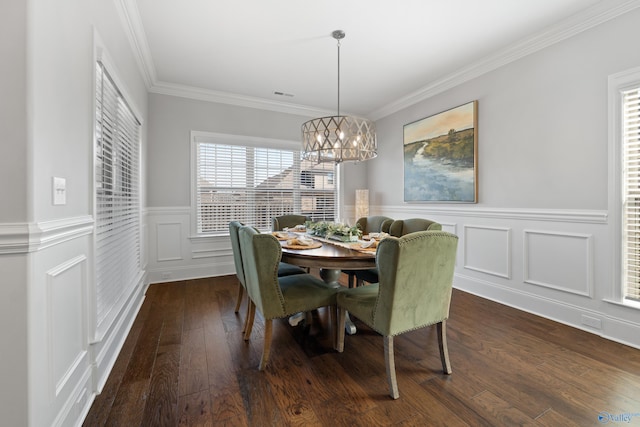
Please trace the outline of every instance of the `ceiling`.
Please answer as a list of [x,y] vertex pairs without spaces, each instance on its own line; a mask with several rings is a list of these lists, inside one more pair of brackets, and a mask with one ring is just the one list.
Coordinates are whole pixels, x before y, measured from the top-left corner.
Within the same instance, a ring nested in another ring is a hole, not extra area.
[[346,33],[340,48],[340,111],[377,119],[418,101],[454,83],[483,73],[620,14],[629,0],[399,0],[328,0],[311,2],[307,0],[119,0],[150,92],[165,93],[315,116],[322,113],[336,114],[338,92],[337,42],[331,36],[332,30],[341,29]]

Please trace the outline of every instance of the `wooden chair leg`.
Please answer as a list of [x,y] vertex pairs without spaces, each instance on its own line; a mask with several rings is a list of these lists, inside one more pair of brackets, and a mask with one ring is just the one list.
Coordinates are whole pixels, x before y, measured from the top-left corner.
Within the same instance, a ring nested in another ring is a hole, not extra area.
[[452,371],[449,358],[447,342],[446,335],[446,320],[444,320],[437,324],[437,332],[440,355],[444,373],[447,374],[451,374]]
[[337,308],[335,305],[327,307],[328,311],[329,309],[330,319],[330,323],[329,330],[332,334],[331,333],[333,340],[334,345],[334,349],[337,349]]
[[244,318],[244,322],[242,331],[243,337],[245,333],[246,333],[248,325],[251,308],[252,302],[249,297],[248,300]]
[[399,395],[396,377],[394,356],[393,341],[393,336],[384,336],[384,345],[385,361],[387,377],[390,391],[390,396],[394,399],[398,399]]
[[345,329],[346,317],[346,310],[340,306],[337,310],[337,318],[335,336],[335,349],[339,352],[343,352],[344,348]]
[[244,333],[244,340],[248,342],[251,332],[255,317],[255,312],[256,308],[254,303],[249,298],[246,325]]
[[241,283],[240,285],[239,283],[238,288],[237,299],[235,308],[234,312],[237,313],[238,313],[241,305],[242,299],[244,292],[244,288]]
[[264,343],[262,356],[259,367],[259,370],[264,370],[267,364],[269,358],[272,338],[272,319],[265,319]]

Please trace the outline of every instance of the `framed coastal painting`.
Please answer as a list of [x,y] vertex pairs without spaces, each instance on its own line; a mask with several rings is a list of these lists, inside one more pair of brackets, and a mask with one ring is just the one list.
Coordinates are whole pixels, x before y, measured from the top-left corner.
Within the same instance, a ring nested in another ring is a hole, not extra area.
[[477,170],[478,166],[477,151],[477,117],[478,101],[473,101],[405,125],[403,129],[404,171],[404,202],[446,202],[477,203]]

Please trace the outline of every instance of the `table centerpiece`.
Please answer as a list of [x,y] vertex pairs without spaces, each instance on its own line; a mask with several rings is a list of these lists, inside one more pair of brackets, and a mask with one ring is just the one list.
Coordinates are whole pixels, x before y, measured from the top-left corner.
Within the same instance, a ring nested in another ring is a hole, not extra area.
[[327,239],[335,240],[343,242],[355,242],[362,237],[362,231],[356,226],[351,226],[341,223],[326,221],[313,222],[309,221],[305,223],[308,235],[321,237]]

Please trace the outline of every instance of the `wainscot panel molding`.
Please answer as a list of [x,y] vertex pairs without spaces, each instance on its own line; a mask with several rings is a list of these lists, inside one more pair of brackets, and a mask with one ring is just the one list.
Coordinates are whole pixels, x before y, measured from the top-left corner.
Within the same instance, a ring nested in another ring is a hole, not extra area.
[[30,237],[26,255],[29,261],[29,273],[24,283],[30,294],[25,320],[28,325],[28,338],[30,350],[29,365],[29,386],[34,404],[38,409],[31,413],[31,425],[73,425],[80,416],[88,411],[93,394],[92,383],[93,362],[89,344],[90,312],[90,290],[92,286],[92,241],[93,221],[88,215],[30,224],[29,229]]
[[613,271],[609,255],[616,244],[610,230],[608,211],[580,210],[556,210],[484,208],[473,205],[457,206],[433,206],[429,204],[409,204],[401,206],[375,206],[370,208],[371,215],[385,215],[395,219],[424,218],[442,223],[444,230],[457,234],[459,238],[454,287],[497,302],[536,314],[640,349],[640,308],[613,299],[611,294]]
[[46,307],[47,329],[47,355],[51,365],[48,381],[51,399],[56,398],[67,384],[74,373],[81,367],[81,363],[88,355],[88,344],[86,339],[88,322],[86,305],[87,301],[87,258],[83,255],[79,255],[53,268],[46,273]]
[[150,232],[148,238],[148,254],[147,277],[148,283],[166,282],[232,274],[236,274],[230,240],[228,234],[217,236],[191,236],[191,214],[190,207],[155,207],[146,209],[145,215],[147,222],[147,228]]
[[591,235],[582,235],[578,234],[524,230],[524,281],[530,284],[547,287],[593,298],[593,239]]
[[511,229],[507,228],[492,227],[472,225],[465,225],[463,239],[462,238],[464,259],[463,262],[464,268],[500,277],[507,279],[511,279],[511,256],[512,252],[511,241]]

